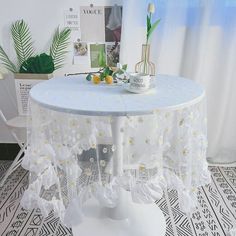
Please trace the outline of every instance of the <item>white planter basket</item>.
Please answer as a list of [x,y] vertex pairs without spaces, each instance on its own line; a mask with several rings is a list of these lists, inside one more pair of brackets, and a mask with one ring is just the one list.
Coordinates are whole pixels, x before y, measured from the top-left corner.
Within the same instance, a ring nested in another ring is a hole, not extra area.
[[17,100],[18,114],[21,115],[27,115],[28,102],[29,92],[32,87],[36,84],[43,81],[50,79],[53,77],[53,74],[29,74],[19,73],[15,73],[14,76],[15,80],[16,96]]

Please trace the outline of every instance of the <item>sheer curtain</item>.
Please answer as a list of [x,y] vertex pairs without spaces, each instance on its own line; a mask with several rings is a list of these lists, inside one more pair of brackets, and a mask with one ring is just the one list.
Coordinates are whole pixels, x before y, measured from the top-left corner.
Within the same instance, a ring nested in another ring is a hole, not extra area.
[[[151,46],[151,54],[152,60],[156,65],[158,73],[163,74],[179,75],[194,80],[202,85],[206,89],[208,102],[208,139],[209,143],[208,154],[209,161],[217,163],[221,162],[228,163],[236,161],[236,56],[236,0],[155,0],[156,10],[155,17],[161,18],[161,24],[153,36]],[[129,0],[124,2],[123,46],[121,50],[122,56],[121,55],[122,62],[129,64],[129,69],[133,71],[135,62],[139,61],[141,52],[141,44],[144,43],[146,12],[148,1],[141,1]]]

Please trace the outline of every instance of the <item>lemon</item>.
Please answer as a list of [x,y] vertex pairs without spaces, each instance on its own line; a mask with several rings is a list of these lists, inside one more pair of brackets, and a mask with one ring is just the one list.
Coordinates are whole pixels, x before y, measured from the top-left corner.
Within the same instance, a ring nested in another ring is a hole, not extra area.
[[112,84],[113,82],[113,77],[109,75],[107,77],[106,75],[105,82],[108,84]]
[[94,75],[93,78],[93,83],[95,84],[99,84],[101,81],[100,77],[96,75]]

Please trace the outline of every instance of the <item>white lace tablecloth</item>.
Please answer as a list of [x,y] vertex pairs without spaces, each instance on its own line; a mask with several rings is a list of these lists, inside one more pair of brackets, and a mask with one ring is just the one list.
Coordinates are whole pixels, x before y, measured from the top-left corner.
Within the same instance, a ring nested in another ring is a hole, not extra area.
[[[47,215],[52,209],[68,227],[73,225],[73,219],[81,220],[82,214],[81,207],[93,195],[103,207],[115,207],[118,199],[118,192],[120,187],[130,191],[133,201],[140,203],[152,203],[163,196],[163,189],[168,187],[178,189],[181,209],[189,213],[196,205],[196,188],[210,182],[210,176],[206,160],[206,150],[207,146],[206,127],[207,123],[204,91],[194,82],[181,78],[162,75],[156,78],[156,88],[145,94],[131,94],[125,91],[121,86],[93,85],[82,78],[64,78],[54,79],[38,84],[30,92],[30,117],[28,127],[28,147],[23,160],[23,167],[30,171],[30,184],[23,197],[21,203],[25,209],[40,208],[43,214]],[[117,117],[123,119],[117,131],[122,139],[122,161],[119,172],[116,168],[114,154],[117,150],[113,141],[114,131],[112,131],[112,124]]]

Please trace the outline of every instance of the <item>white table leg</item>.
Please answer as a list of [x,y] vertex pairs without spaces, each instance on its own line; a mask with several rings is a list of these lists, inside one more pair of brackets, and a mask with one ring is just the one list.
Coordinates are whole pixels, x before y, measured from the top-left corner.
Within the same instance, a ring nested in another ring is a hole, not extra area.
[[[163,214],[157,205],[153,204],[137,204],[132,201],[130,193],[121,188],[120,191],[119,204],[114,208],[101,208],[94,199],[89,200],[83,209],[85,214],[84,221],[79,225],[72,228],[73,234],[75,236],[89,236],[93,235],[102,236],[156,236],[165,236],[166,226],[165,219]],[[124,119],[123,117],[114,117],[112,123],[113,142],[116,148],[113,158],[113,167],[114,175],[117,176],[122,175],[123,165],[123,158],[122,137],[120,129],[123,125]]]

